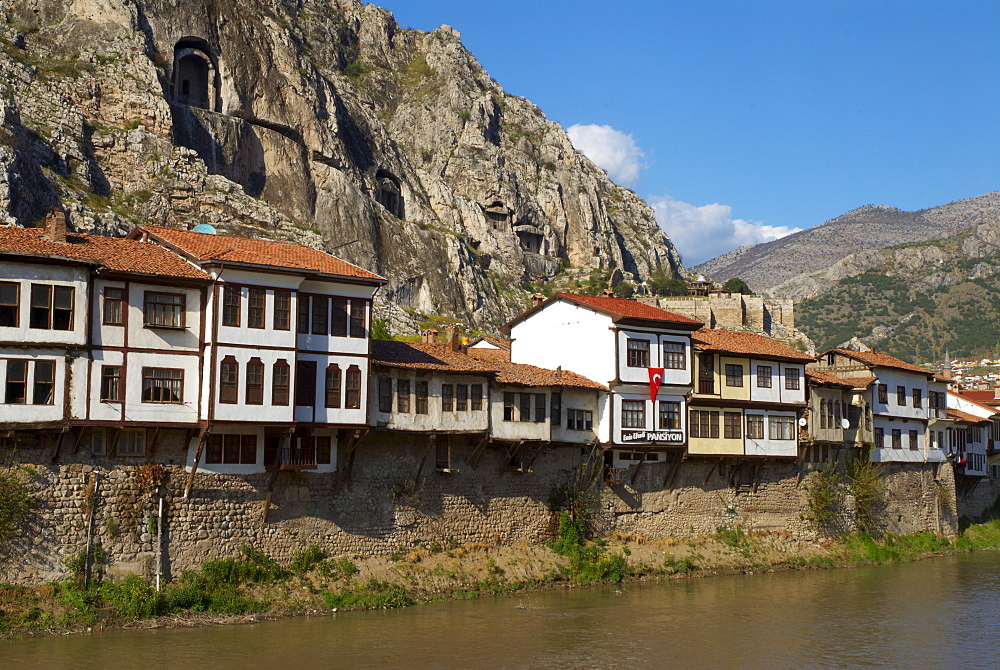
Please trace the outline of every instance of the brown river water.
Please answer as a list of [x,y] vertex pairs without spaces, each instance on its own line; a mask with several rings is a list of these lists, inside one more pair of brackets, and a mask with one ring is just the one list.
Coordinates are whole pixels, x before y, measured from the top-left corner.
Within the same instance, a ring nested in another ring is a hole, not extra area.
[[322,618],[295,618],[244,626],[192,629],[137,630],[19,640],[0,641],[0,668],[167,668],[173,670],[272,668],[817,668],[841,667],[940,668],[1000,667],[1000,552],[984,552],[891,566],[720,577],[536,593],[470,601],[436,603],[392,611],[340,613]]

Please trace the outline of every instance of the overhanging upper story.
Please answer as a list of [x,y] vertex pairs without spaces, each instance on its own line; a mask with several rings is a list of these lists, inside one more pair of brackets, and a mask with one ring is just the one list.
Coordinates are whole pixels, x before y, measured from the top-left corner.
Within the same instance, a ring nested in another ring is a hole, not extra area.
[[385,279],[324,252],[298,244],[149,226],[136,228],[129,237],[157,243],[197,265],[210,275],[214,281],[208,294],[204,330],[206,365],[202,412],[209,422],[240,422],[252,415],[257,422],[323,424],[366,426],[369,370],[369,338],[372,298]]
[[625,384],[648,385],[648,368],[664,368],[662,386],[686,387],[691,385],[691,332],[701,327],[701,323],[685,317],[634,301],[611,297],[560,293],[530,309],[505,325],[503,330],[512,338],[511,361],[551,368],[559,366],[572,369],[589,378],[613,387]]
[[832,349],[820,355],[809,368],[841,378],[857,379],[862,378],[873,378],[867,389],[869,403],[872,413],[877,417],[926,421],[946,418],[948,381],[923,368],[906,362],[887,354],[873,351],[862,352],[839,349]]

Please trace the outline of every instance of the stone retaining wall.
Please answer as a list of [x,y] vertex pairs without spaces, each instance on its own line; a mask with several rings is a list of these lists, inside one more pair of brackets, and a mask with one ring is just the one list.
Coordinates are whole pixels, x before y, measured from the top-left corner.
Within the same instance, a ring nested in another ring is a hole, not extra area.
[[[335,474],[284,470],[277,475],[267,521],[263,521],[263,509],[271,474],[225,475],[198,473],[189,499],[182,498],[187,479],[183,431],[163,431],[156,456],[159,465],[65,453],[54,466],[48,449],[24,451],[17,456],[37,470],[32,483],[38,502],[23,533],[0,547],[0,582],[35,584],[70,576],[64,561],[86,547],[88,504],[93,503],[92,533],[107,555],[103,567],[111,575],[135,573],[151,576],[155,570],[156,524],[149,517],[156,512],[157,496],[150,477],[166,474],[163,529],[164,573],[168,579],[207,561],[237,555],[241,545],[251,545],[286,563],[300,549],[316,543],[334,554],[385,554],[429,543],[538,543],[551,537],[558,519],[549,509],[553,491],[572,480],[587,451],[576,447],[550,447],[541,451],[526,474],[507,470],[509,455],[497,447],[485,450],[475,468],[469,464],[476,440],[452,437],[452,473],[436,471],[434,451],[426,449],[426,437],[372,433],[358,448],[349,482]],[[755,464],[720,464],[713,460],[691,459],[680,465],[670,490],[668,464],[645,465],[631,482],[601,487],[598,518],[600,529],[653,537],[702,535],[738,525],[746,530],[780,532],[804,539],[817,538],[807,521],[809,465],[790,462],[762,462],[755,477]],[[949,465],[939,467],[936,480],[933,465],[891,465],[887,476],[890,494],[884,517],[891,532],[936,530],[952,536],[956,530],[955,489]],[[413,485],[421,461],[426,457],[417,485]]]

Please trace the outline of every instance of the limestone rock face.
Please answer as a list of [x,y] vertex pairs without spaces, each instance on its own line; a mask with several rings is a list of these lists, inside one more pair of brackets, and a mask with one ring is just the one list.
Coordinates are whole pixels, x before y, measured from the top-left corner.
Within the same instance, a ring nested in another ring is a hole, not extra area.
[[399,28],[389,11],[352,0],[306,2],[254,0],[12,0],[0,32],[0,217],[14,225],[32,225],[52,205],[65,207],[75,228],[119,235],[141,222],[181,227],[210,221],[224,232],[291,240],[320,247],[390,278],[382,296],[401,306],[456,316],[479,326],[497,325],[525,306],[521,281],[547,281],[567,266],[616,270],[642,279],[659,266],[679,274],[681,260],[646,204],[633,193],[612,183],[603,171],[573,148],[565,132],[529,101],[506,94],[462,45],[457,31],[445,26],[429,33]]

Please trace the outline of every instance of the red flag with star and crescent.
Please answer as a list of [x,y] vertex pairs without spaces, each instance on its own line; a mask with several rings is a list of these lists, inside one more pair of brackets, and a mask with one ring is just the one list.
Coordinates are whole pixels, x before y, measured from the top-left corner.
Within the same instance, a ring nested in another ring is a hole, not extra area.
[[664,368],[648,368],[650,395],[651,401],[655,403],[660,385],[661,387],[664,372]]

